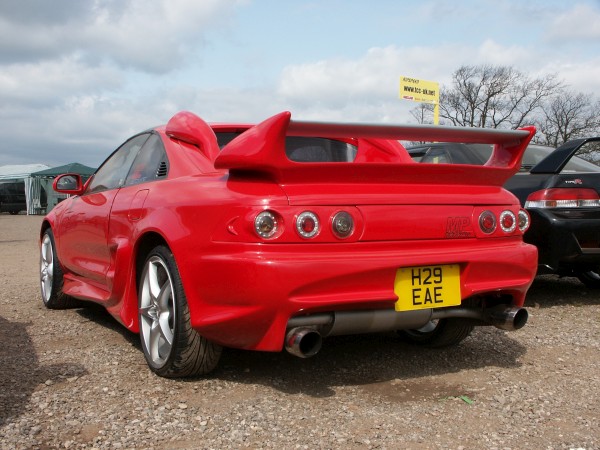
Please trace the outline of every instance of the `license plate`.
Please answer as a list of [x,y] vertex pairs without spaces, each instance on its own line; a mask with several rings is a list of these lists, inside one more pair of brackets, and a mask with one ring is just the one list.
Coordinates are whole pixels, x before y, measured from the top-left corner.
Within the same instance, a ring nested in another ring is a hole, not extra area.
[[404,311],[461,305],[460,286],[460,269],[458,264],[447,265],[428,266],[401,268],[397,269],[394,285],[394,291],[398,298],[395,304],[395,311]]

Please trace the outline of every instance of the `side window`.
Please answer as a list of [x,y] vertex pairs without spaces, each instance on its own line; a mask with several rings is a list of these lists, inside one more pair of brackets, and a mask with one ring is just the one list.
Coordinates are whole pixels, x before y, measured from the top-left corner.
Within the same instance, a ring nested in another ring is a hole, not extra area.
[[90,193],[119,188],[124,185],[127,174],[135,157],[142,146],[148,138],[149,134],[144,134],[135,137],[129,140],[113,153],[101,166],[95,174],[87,189],[86,193]]
[[126,180],[125,185],[132,185],[155,180],[157,178],[166,176],[168,168],[167,159],[163,144],[159,136],[155,134],[152,134],[139,152],[133,163]]

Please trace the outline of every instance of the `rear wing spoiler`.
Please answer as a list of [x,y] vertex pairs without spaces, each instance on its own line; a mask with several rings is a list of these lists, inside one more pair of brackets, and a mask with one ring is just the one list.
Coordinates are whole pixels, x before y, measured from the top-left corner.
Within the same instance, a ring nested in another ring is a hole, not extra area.
[[[352,123],[292,121],[290,112],[282,112],[250,128],[226,145],[214,159],[215,169],[228,170],[232,173],[249,172],[266,176],[279,183],[312,182],[364,182],[462,184],[501,185],[519,170],[523,153],[535,133],[535,127],[527,127],[517,130],[503,130],[425,125],[387,125]],[[453,165],[446,164],[432,165],[418,164],[407,158],[392,162],[293,162],[285,155],[285,136],[305,136],[347,140],[356,139],[359,145],[376,145],[385,141],[431,141],[481,143],[494,144],[494,151],[485,166]],[[167,126],[167,134],[175,138],[180,137],[174,129],[176,114]],[[189,136],[192,132],[187,129],[184,140],[191,141]],[[192,123],[186,115],[186,125]]]

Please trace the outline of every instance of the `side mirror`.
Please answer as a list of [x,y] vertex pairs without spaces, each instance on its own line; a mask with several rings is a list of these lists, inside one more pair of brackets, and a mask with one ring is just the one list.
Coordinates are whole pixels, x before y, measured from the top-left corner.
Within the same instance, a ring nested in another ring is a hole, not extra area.
[[78,174],[64,174],[59,176],[54,180],[53,185],[53,189],[57,192],[65,194],[80,195],[84,192],[84,188],[81,176]]

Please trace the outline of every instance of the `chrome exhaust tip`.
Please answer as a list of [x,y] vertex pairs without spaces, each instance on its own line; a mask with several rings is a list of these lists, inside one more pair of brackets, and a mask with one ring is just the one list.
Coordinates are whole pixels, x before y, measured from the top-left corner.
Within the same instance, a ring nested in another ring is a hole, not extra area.
[[492,308],[486,311],[487,319],[492,325],[500,329],[510,331],[514,331],[520,329],[527,323],[528,317],[528,313],[525,308],[511,307],[505,307],[501,308]]
[[313,328],[303,327],[299,327],[297,328],[293,328],[288,331],[285,342],[285,349],[291,354],[303,358],[308,358],[317,354],[321,348],[322,344],[322,335]]

